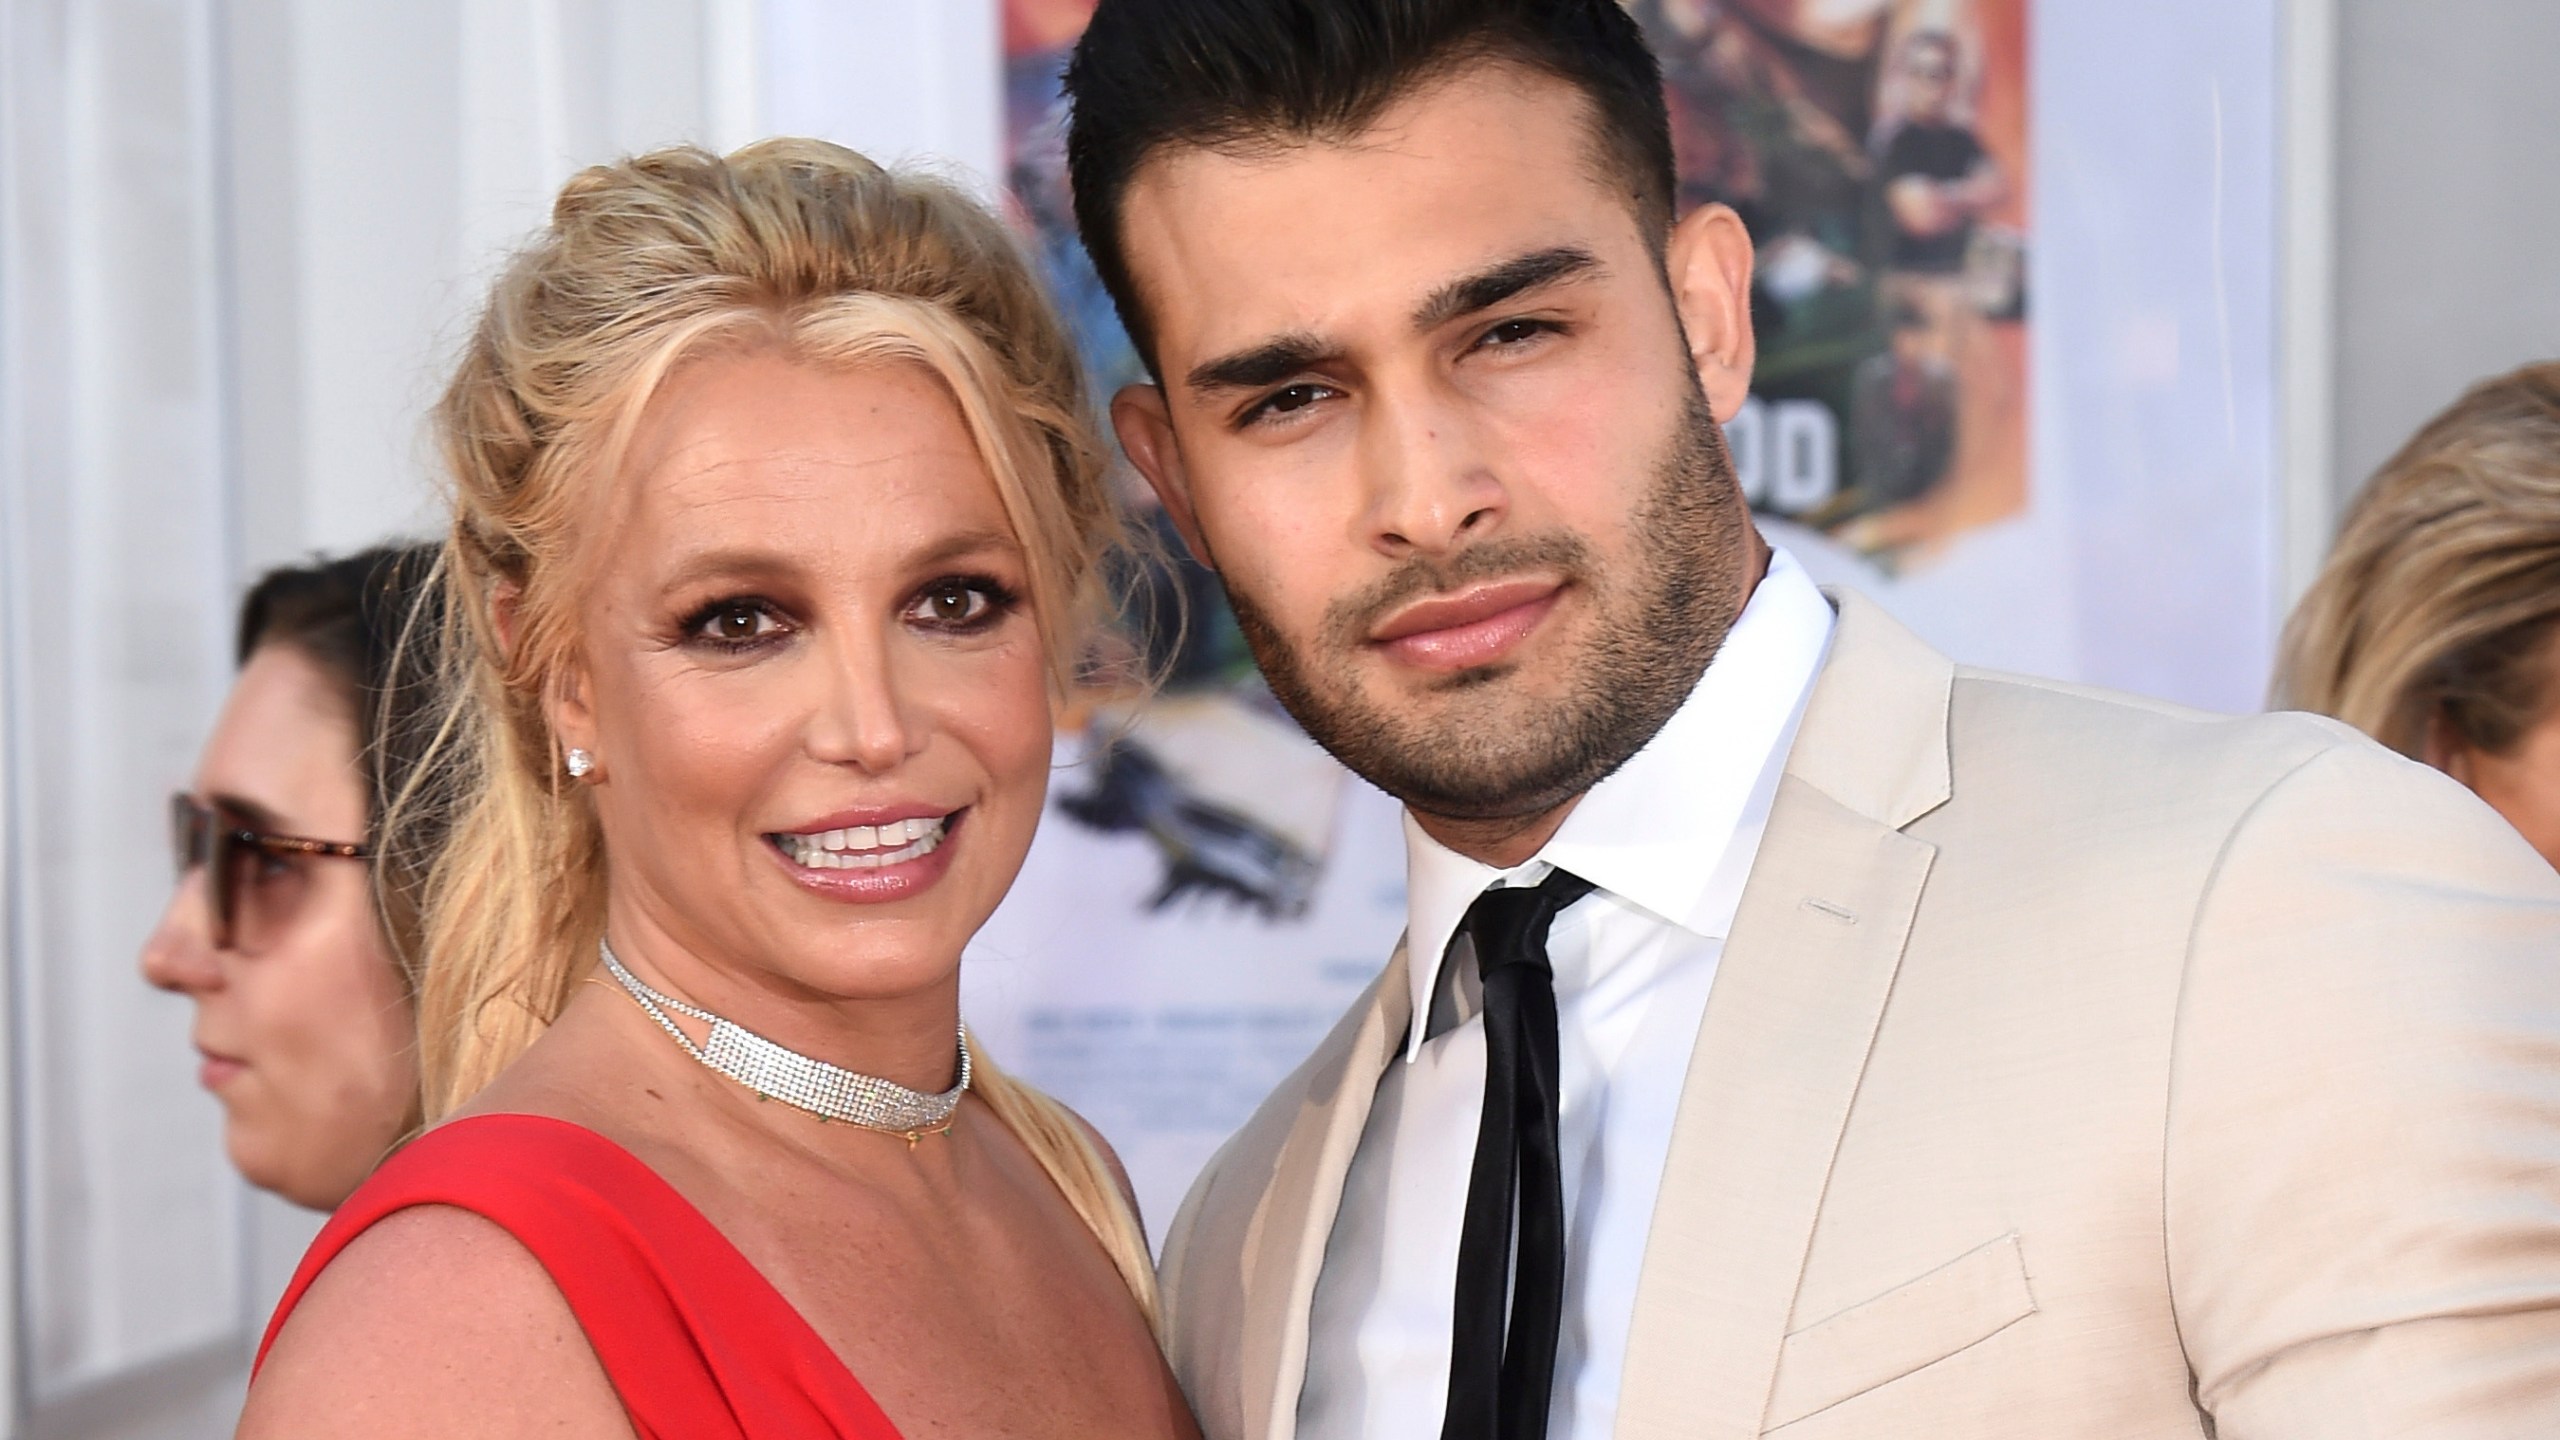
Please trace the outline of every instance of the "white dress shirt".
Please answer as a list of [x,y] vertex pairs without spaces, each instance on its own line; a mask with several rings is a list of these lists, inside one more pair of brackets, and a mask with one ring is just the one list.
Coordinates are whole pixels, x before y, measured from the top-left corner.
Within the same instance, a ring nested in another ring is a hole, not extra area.
[[1297,1413],[1302,1440],[1408,1440],[1439,1435],[1446,1402],[1458,1247],[1483,1099],[1485,1049],[1471,945],[1458,931],[1468,907],[1488,887],[1536,884],[1562,867],[1598,887],[1556,919],[1548,941],[1559,1015],[1560,1141],[1567,1236],[1565,1294],[1549,1434],[1557,1440],[1599,1440],[1613,1434],[1621,1367],[1648,1230],[1682,1087],[1717,964],[1774,798],[1778,777],[1833,628],[1833,610],[1798,564],[1781,549],[1691,696],[1645,747],[1581,798],[1550,842],[1525,864],[1499,872],[1439,846],[1406,815],[1409,873],[1408,958],[1416,1020],[1404,1058],[1383,1077],[1352,1164],[1312,1303],[1308,1365]]

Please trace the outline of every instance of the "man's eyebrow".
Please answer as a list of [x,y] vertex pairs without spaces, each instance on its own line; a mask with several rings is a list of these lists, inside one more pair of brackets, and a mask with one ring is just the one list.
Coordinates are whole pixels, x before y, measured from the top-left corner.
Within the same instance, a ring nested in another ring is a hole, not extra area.
[[1498,305],[1522,293],[1569,278],[1597,274],[1604,269],[1596,256],[1580,246],[1557,246],[1516,256],[1480,273],[1448,283],[1432,293],[1412,315],[1414,329],[1426,332],[1457,318]]
[[1196,393],[1256,389],[1271,385],[1340,357],[1338,350],[1308,331],[1281,335],[1254,346],[1203,362],[1187,373],[1187,386]]

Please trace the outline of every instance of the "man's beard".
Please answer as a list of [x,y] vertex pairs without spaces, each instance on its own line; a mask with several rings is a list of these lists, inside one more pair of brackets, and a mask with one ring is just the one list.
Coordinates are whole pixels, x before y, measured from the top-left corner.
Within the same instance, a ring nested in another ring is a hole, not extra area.
[[[1311,737],[1357,774],[1422,814],[1456,820],[1506,820],[1540,815],[1588,790],[1643,748],[1685,701],[1736,621],[1743,604],[1749,528],[1719,428],[1701,395],[1693,391],[1655,469],[1655,482],[1628,519],[1631,550],[1622,575],[1605,576],[1585,539],[1568,532],[1488,540],[1441,560],[1416,557],[1377,583],[1329,605],[1311,652],[1294,648],[1250,597],[1228,586],[1230,606],[1274,694]],[[1361,693],[1358,658],[1377,619],[1416,597],[1529,570],[1555,571],[1590,598],[1587,630],[1560,696],[1502,695],[1501,686],[1519,667],[1501,662],[1449,674],[1431,687],[1438,697],[1482,693],[1479,705],[1447,704],[1436,724],[1373,702]]]

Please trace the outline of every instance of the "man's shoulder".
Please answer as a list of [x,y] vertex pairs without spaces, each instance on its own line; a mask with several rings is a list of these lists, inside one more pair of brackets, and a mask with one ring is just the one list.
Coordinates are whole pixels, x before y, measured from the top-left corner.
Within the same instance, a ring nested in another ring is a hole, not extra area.
[[2249,855],[2273,860],[2276,875],[2324,864],[2402,868],[2410,836],[2423,832],[2487,855],[2501,868],[2527,851],[2508,827],[2457,782],[2328,717],[2296,712],[2223,715],[2083,685],[1957,667],[1947,699],[1950,804],[1922,824],[1938,842],[1985,844],[2017,862],[2101,868],[2121,876],[2141,867],[2223,877],[2258,872]]
[[2339,753],[2386,766],[2407,764],[2355,730],[2328,717],[2287,711],[2231,715],[2093,686],[1957,665],[1949,691],[1949,753],[1958,784],[1996,772],[2021,772],[2062,790],[2138,787],[2147,794],[2173,796],[2187,790],[2224,798],[2254,781],[2270,783],[2319,756]]

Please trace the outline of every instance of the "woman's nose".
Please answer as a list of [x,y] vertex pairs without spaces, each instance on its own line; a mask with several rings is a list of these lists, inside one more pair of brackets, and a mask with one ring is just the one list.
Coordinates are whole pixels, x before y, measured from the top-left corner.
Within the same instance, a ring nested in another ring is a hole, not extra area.
[[144,978],[155,987],[178,993],[193,993],[218,987],[222,973],[211,938],[204,872],[200,867],[188,872],[180,881],[158,923],[142,949],[140,966]]
[[861,642],[838,646],[830,679],[831,688],[809,736],[812,753],[829,763],[849,764],[876,774],[893,769],[913,753],[923,733],[910,716],[892,645],[866,638]]

